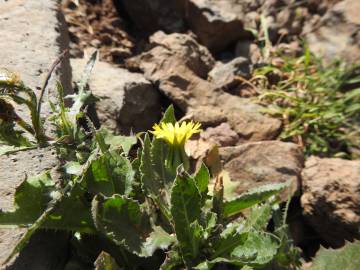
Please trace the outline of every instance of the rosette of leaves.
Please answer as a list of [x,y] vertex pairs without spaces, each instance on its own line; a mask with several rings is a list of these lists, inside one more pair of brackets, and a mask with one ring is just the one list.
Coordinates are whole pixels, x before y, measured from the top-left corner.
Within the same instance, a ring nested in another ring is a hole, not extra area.
[[[115,263],[126,269],[176,269],[186,267],[190,269],[211,269],[217,265],[234,265],[238,267],[259,268],[274,265],[287,266],[296,263],[292,260],[277,259],[286,257],[283,253],[288,246],[282,225],[272,233],[266,230],[269,221],[276,212],[276,201],[272,197],[287,187],[287,183],[269,185],[249,191],[229,200],[224,200],[224,189],[221,176],[216,178],[213,194],[209,192],[210,173],[204,165],[196,172],[187,171],[187,157],[182,149],[183,141],[174,151],[171,144],[147,133],[135,159],[131,160],[128,154],[131,147],[137,142],[136,138],[115,135],[104,129],[96,130],[86,116],[85,107],[91,100],[91,94],[85,87],[85,83],[80,84],[79,91],[72,96],[74,102],[71,108],[66,108],[63,101],[62,88],[58,85],[59,100],[57,105],[51,104],[55,113],[51,120],[56,128],[56,137],[51,144],[56,148],[62,163],[62,183],[57,182],[48,172],[28,177],[17,189],[15,194],[14,211],[0,212],[0,226],[19,226],[27,228],[27,232],[11,254],[9,259],[22,249],[36,230],[41,229],[67,230],[77,239],[81,239],[90,234],[99,239],[98,246],[110,255],[102,255],[106,265],[113,268]],[[177,125],[172,105],[165,113],[160,124]],[[94,59],[86,67],[84,82],[88,78]],[[86,124],[78,120],[81,118],[86,119]],[[243,214],[244,209],[249,213],[247,217]],[[177,158],[170,156],[177,151]],[[80,240],[76,244],[81,247]]]

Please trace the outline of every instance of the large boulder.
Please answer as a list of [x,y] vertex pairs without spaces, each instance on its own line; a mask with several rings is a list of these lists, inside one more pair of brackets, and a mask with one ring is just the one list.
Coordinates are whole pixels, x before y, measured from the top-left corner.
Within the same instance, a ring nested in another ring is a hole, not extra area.
[[240,38],[248,37],[252,35],[244,29],[243,21],[242,18],[244,14],[243,5],[237,0],[185,0],[185,17],[191,29],[198,37],[201,43],[212,51],[216,52],[223,49]]
[[345,239],[350,240],[360,237],[360,160],[354,160],[353,161],[334,158],[320,158],[312,156],[305,162],[305,168],[302,173],[303,189],[303,194],[301,198],[301,202],[303,209],[303,213],[309,223],[322,238],[325,241],[333,247],[338,247],[343,245]]
[[359,20],[360,1],[356,0],[345,0],[338,3],[331,8],[327,12],[315,26],[310,24],[305,28],[306,36],[309,46],[309,47],[314,53],[322,55],[328,62],[337,59],[344,59],[349,62],[354,63],[360,63],[360,18]]
[[[40,89],[53,61],[57,59],[62,51],[68,47],[68,37],[64,21],[56,0],[15,0],[11,1],[0,1],[0,51],[1,66],[19,74],[26,85],[34,89]],[[54,234],[45,232],[41,232],[30,240],[29,248],[24,249],[13,261],[4,266],[4,262],[23,235],[26,229],[0,229],[0,265],[2,269],[33,270],[57,269],[61,267],[62,256],[66,255],[67,239],[66,235],[58,232]],[[10,157],[4,156],[0,157],[0,209],[7,209],[11,204],[15,189],[24,179],[26,174],[30,176],[48,168],[53,168],[56,163],[56,159],[51,151],[44,150],[33,150],[29,152],[20,152]],[[56,67],[48,87],[51,99],[56,95],[55,86],[55,81],[60,80],[66,90],[71,90],[71,71],[68,59]],[[28,112],[20,106],[17,111],[21,116],[28,120]],[[42,112],[46,115],[50,114],[49,105],[45,101]]]
[[[237,191],[240,193],[252,188],[271,183],[285,182],[290,181],[291,184],[290,195],[299,195],[301,185],[300,180],[300,176],[303,165],[303,153],[299,146],[295,144],[277,141],[262,141],[247,143],[233,147],[223,147],[219,149],[220,157],[223,163],[224,170],[228,172],[231,180],[238,183]],[[287,200],[287,195],[282,198]]]
[[166,35],[160,31],[151,37],[153,48],[137,57],[129,60],[127,65],[139,68],[143,71],[146,78],[159,86],[159,90],[165,95],[183,111],[195,120],[201,122],[206,126],[212,126],[227,122],[230,126],[238,135],[239,139],[238,143],[250,140],[254,141],[271,139],[277,136],[281,126],[280,121],[262,114],[261,111],[264,108],[254,103],[249,99],[237,97],[220,90],[217,85],[206,80],[209,72],[214,65],[214,61],[206,48],[198,44],[190,35],[182,34],[176,34]]
[[[96,104],[96,111],[98,119],[101,125],[117,133],[128,133],[132,131],[136,132],[145,131],[151,128],[153,124],[159,120],[161,110],[160,101],[160,95],[150,82],[144,78],[142,74],[129,72],[125,69],[115,67],[105,62],[97,62],[91,75],[89,82],[89,87],[93,93],[99,100]],[[84,59],[71,59],[71,63],[73,71],[73,78],[75,82],[80,79],[83,68],[86,63]]]

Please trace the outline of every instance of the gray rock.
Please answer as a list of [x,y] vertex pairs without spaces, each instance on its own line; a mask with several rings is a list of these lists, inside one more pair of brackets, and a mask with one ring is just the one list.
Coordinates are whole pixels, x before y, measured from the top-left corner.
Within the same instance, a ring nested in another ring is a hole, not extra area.
[[[136,132],[145,131],[151,128],[153,124],[159,120],[161,111],[160,101],[160,97],[157,91],[149,81],[145,79],[143,75],[138,73],[131,73],[125,69],[114,67],[107,63],[103,62],[97,62],[91,75],[89,82],[89,86],[94,95],[101,99],[95,104],[98,119],[102,125],[117,133],[128,133],[132,131]],[[83,59],[71,59],[74,81],[79,81],[83,68],[87,62]]]
[[326,158],[322,159],[314,156],[308,159],[305,164],[305,168],[302,172],[303,188],[303,194],[301,198],[301,203],[305,217],[309,223],[322,238],[333,247],[339,247],[343,245],[345,240],[352,240],[355,238],[360,239],[360,160],[346,160],[335,158]]
[[250,34],[244,28],[242,18],[244,14],[243,6],[238,0],[185,0],[185,9],[186,19],[191,29],[198,37],[201,43],[212,51],[216,52],[223,49],[240,38],[249,36]]
[[[68,38],[64,21],[58,7],[58,1],[52,0],[18,0],[6,1],[0,0],[0,36],[0,57],[2,67],[18,73],[26,85],[34,89],[40,88],[52,63],[68,45]],[[66,254],[67,237],[62,234],[56,234],[50,240],[45,238],[50,234],[40,232],[36,237],[31,239],[30,244],[33,248],[27,248],[20,253],[15,260],[4,266],[4,261],[10,253],[24,233],[25,229],[0,229],[0,261],[1,269],[34,270],[57,269],[52,268],[55,262],[61,267],[60,257]],[[4,156],[0,157],[0,209],[7,209],[11,204],[15,188],[24,178],[26,173],[31,176],[45,168],[52,168],[56,162],[55,158],[49,156],[46,149],[20,153],[11,156],[11,158]],[[69,92],[71,88],[71,71],[69,62],[65,60],[56,68],[48,87],[51,99],[55,94],[55,80],[59,80]],[[24,119],[29,119],[23,107],[18,107],[17,111]],[[49,106],[44,102],[43,111],[45,115],[49,115]]]
[[182,111],[190,116],[195,120],[201,122],[205,125],[218,125],[226,121],[230,126],[238,135],[239,139],[238,143],[248,140],[254,141],[271,139],[277,136],[281,126],[280,121],[269,117],[261,113],[262,107],[254,103],[249,99],[241,98],[229,94],[223,91],[215,84],[205,80],[211,67],[210,62],[210,55],[206,48],[198,44],[191,36],[184,34],[175,34],[167,35],[157,33],[151,38],[157,41],[153,43],[153,48],[128,62],[128,64],[137,66],[143,71],[146,78],[159,85],[159,90],[176,104]]
[[217,63],[213,69],[209,72],[208,76],[210,81],[214,83],[218,86],[226,89],[230,89],[234,87],[241,82],[238,78],[249,79],[251,70],[250,64],[248,59],[243,57],[238,57],[233,59],[233,60],[229,62],[224,64],[220,62]]
[[350,63],[360,63],[360,21],[359,17],[360,3],[358,0],[345,0],[338,3],[328,10],[317,25],[307,25],[304,31],[308,34],[306,36],[310,50],[319,55],[322,55],[327,62],[337,59],[343,59]]
[[[229,173],[230,178],[235,182],[239,183],[237,190],[240,193],[252,188],[271,183],[275,183],[290,181],[291,185],[291,195],[299,195],[301,185],[300,180],[300,176],[303,165],[303,152],[296,144],[277,141],[263,141],[247,143],[233,147],[223,147],[218,150],[225,170]],[[284,195],[282,198],[286,200],[288,196]]]

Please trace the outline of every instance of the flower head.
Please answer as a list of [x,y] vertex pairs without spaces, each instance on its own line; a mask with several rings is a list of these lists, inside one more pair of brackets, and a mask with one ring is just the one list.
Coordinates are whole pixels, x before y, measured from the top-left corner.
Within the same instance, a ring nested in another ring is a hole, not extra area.
[[201,124],[199,123],[195,123],[191,121],[192,122],[185,123],[187,122],[181,122],[183,123],[176,122],[175,125],[171,123],[161,123],[160,125],[156,124],[153,127],[154,131],[151,131],[157,139],[162,139],[172,145],[184,145],[187,140],[194,134],[201,132],[200,128]]
[[21,80],[19,75],[17,73],[11,72],[6,69],[1,68],[0,71],[0,85],[5,84],[3,85],[13,86],[21,84]]

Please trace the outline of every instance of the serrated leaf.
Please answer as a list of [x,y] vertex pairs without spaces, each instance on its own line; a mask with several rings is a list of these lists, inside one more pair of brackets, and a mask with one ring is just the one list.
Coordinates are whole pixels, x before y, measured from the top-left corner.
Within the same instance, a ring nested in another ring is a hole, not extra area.
[[201,226],[195,222],[200,219],[201,209],[201,196],[194,180],[190,175],[178,175],[175,180],[174,184],[171,191],[171,206],[170,210],[174,222],[176,235],[182,254],[183,259],[187,263],[189,263],[196,258],[199,252],[199,247],[201,235],[199,231]]
[[169,198],[169,192],[176,176],[176,171],[171,171],[166,165],[166,161],[172,153],[171,153],[170,147],[167,143],[162,140],[158,139],[154,139],[151,144],[151,157],[153,168],[154,176],[162,182],[164,186],[163,189],[166,194],[167,198]]
[[[224,263],[233,265],[241,267],[244,266],[245,262],[241,261],[242,260],[231,259],[220,257],[219,257],[212,260],[208,260],[201,263],[194,267],[195,270],[209,270],[213,269],[214,266],[219,263]],[[238,269],[242,269],[244,268],[240,268]]]
[[356,241],[352,243],[348,241],[345,246],[339,249],[326,249],[322,247],[320,249],[317,253],[309,270],[355,270],[360,269],[360,241]]
[[127,156],[129,152],[132,147],[137,143],[137,140],[136,136],[127,136],[115,135],[111,132],[105,128],[101,128],[98,132],[103,136],[105,144],[109,146],[109,151],[121,148]]
[[8,212],[0,212],[0,227],[7,227],[15,225],[22,226],[28,226],[35,223],[40,216],[50,207],[51,201],[61,197],[61,203],[49,214],[44,222],[39,226],[43,228],[72,231],[89,232],[93,232],[94,228],[91,217],[90,210],[90,205],[85,205],[83,197],[84,191],[77,186],[73,188],[71,193],[62,194],[60,190],[56,190],[54,181],[50,178],[50,173],[46,172],[39,175],[27,178],[16,190],[15,195],[15,210]]
[[232,251],[231,256],[232,259],[239,259],[243,261],[247,262],[248,265],[253,266],[258,266],[256,267],[264,266],[273,260],[277,253],[277,250],[279,245],[270,234],[254,230],[250,231],[246,240],[244,244],[239,246]]
[[250,207],[254,205],[262,202],[266,200],[272,196],[277,194],[286,188],[290,184],[286,183],[278,183],[274,184],[270,184],[266,185],[256,188],[250,190],[242,194],[233,200],[224,202],[224,217],[230,217],[234,215],[239,214],[242,210]]
[[219,239],[215,244],[215,248],[214,253],[212,256],[213,261],[215,258],[219,257],[224,257],[229,255],[234,249],[243,244],[244,244],[247,239],[248,233],[249,232],[243,231],[242,232],[242,227],[244,227],[240,224],[235,222],[235,223],[228,224],[228,226],[225,231],[222,232]]
[[15,197],[15,210],[10,212],[0,212],[0,224],[5,225],[13,225],[13,224],[25,226],[34,222],[42,213],[46,208],[48,203],[51,199],[51,192],[55,190],[55,184],[51,177],[49,172],[45,172],[35,176],[29,177],[25,180],[16,188]]
[[176,269],[176,267],[183,264],[182,258],[176,250],[170,250],[170,251],[166,253],[166,257],[163,263],[160,268],[162,270],[172,270]]
[[98,195],[93,198],[92,207],[93,218],[97,229],[118,245],[125,247],[129,251],[140,256],[149,256],[151,249],[147,250],[144,249],[144,245],[151,232],[150,219],[146,212],[142,210],[140,204],[136,201],[124,196],[117,195],[107,198],[101,195]]
[[117,264],[115,260],[107,253],[103,251],[99,254],[99,255],[95,262],[95,270],[121,270],[121,269]]
[[245,223],[245,229],[252,229],[252,228],[256,230],[265,230],[272,216],[272,209],[271,204],[267,203],[262,205],[257,205],[252,208],[250,213]]
[[140,167],[141,175],[141,180],[142,186],[147,195],[154,198],[159,198],[163,189],[163,183],[161,178],[154,172],[153,165],[151,150],[151,143],[150,138],[148,134],[145,135],[145,136],[142,154],[141,155],[141,163]]
[[87,186],[88,192],[94,194],[101,193],[107,196],[111,196],[114,194],[124,194],[126,195],[130,193],[132,188],[132,182],[135,174],[128,159],[120,155],[118,151],[114,150],[114,151],[107,152],[96,159],[92,161],[92,162],[85,174],[84,182]]
[[160,227],[159,226],[155,226],[149,237],[146,240],[146,241],[143,246],[143,250],[142,254],[146,254],[146,256],[151,256],[155,251],[159,249],[164,250],[168,248],[171,244],[175,243],[176,239],[174,235],[170,235],[166,232]]
[[197,186],[202,198],[202,204],[203,206],[207,197],[208,191],[208,187],[210,178],[210,174],[208,168],[202,163],[201,167],[200,168],[196,173],[194,176],[194,180],[195,180]]

